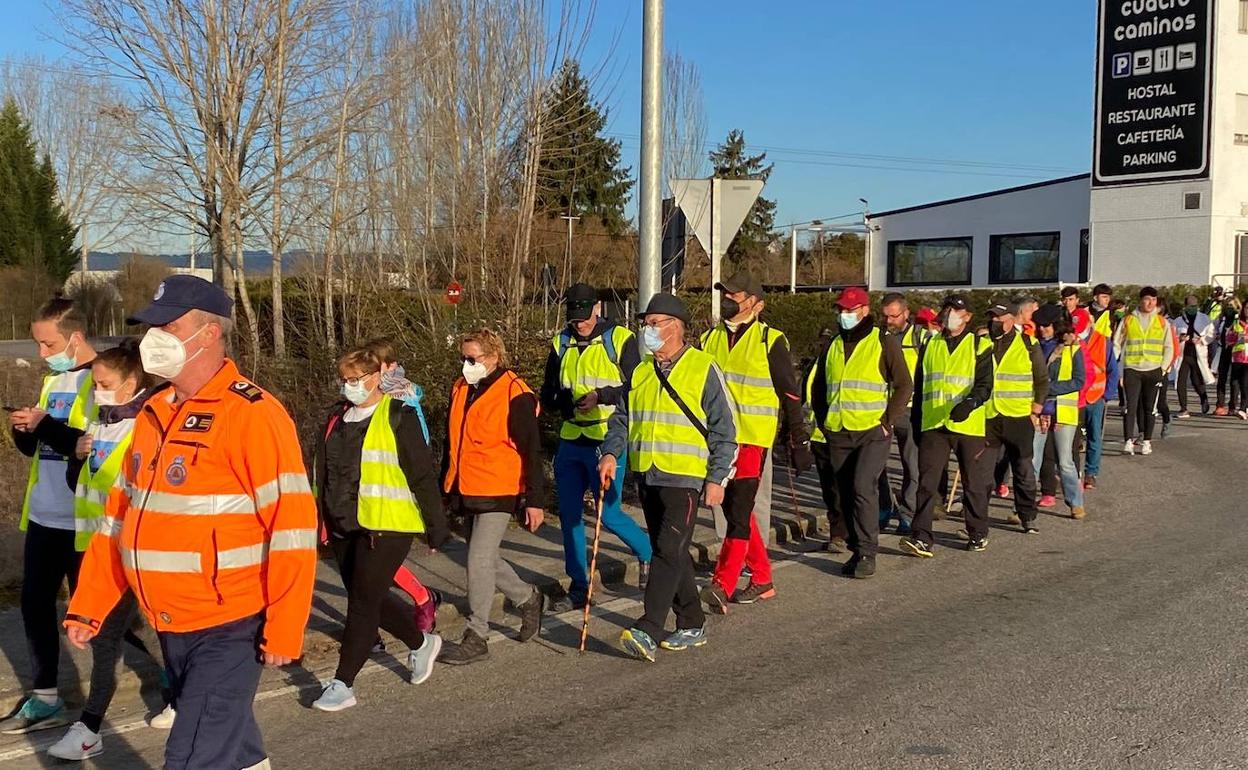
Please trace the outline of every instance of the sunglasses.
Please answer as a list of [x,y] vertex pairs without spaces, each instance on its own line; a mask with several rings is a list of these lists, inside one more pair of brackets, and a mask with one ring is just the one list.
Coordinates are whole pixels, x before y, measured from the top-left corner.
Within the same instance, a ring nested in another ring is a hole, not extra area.
[[483,359],[473,356],[461,356],[461,362],[471,365],[474,365]]

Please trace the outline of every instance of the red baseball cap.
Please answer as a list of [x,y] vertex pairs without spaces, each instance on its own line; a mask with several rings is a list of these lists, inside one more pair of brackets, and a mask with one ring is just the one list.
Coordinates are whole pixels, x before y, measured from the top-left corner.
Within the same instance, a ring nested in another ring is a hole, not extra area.
[[866,290],[859,287],[847,287],[841,294],[836,303],[838,307],[845,309],[851,309],[870,304],[870,297]]
[[933,309],[926,307],[922,307],[916,314],[916,320],[920,323],[927,325],[934,323],[936,321],[937,315]]

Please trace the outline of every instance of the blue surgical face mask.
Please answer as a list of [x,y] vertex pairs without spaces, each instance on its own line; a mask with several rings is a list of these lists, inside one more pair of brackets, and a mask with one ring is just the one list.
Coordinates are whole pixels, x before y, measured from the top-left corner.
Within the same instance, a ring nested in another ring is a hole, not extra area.
[[68,343],[66,349],[59,353],[50,356],[44,360],[51,370],[58,373],[63,373],[68,371],[76,365],[76,361],[74,357],[69,354],[70,345]]
[[857,314],[852,311],[841,312],[839,318],[841,327],[846,330],[850,330],[857,326],[860,320]]
[[366,387],[362,380],[354,384],[344,383],[341,388],[341,392],[344,397],[353,404],[358,406],[366,401],[372,394],[373,390]]
[[652,353],[655,353],[663,347],[664,342],[657,327],[651,326],[646,326],[643,331],[643,337],[642,342],[646,349]]

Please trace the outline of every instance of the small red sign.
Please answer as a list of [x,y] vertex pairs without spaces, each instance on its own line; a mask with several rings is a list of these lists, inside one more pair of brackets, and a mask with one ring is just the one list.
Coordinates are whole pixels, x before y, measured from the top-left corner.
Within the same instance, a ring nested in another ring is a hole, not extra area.
[[460,303],[462,299],[463,289],[462,285],[457,281],[452,281],[446,288],[445,297],[447,302],[452,305],[456,305]]

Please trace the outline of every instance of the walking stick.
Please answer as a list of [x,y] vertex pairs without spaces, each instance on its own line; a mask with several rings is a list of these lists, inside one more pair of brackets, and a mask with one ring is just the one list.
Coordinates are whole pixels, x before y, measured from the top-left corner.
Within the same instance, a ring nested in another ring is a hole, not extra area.
[[603,505],[608,485],[604,485],[599,491],[596,509],[596,519],[592,544],[592,551],[586,600],[583,616],[583,621],[578,652],[583,653],[586,648],[594,583],[594,578],[601,534]]
[[787,474],[790,494],[792,507],[794,515],[798,521],[800,527],[801,514],[795,488],[795,476],[791,465],[786,465]]
[[949,493],[945,508],[947,513],[951,512],[951,507],[956,496],[958,484],[959,484],[961,471],[959,466],[955,473],[955,477],[951,480]]

